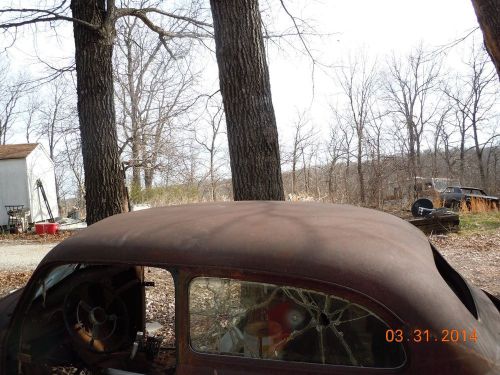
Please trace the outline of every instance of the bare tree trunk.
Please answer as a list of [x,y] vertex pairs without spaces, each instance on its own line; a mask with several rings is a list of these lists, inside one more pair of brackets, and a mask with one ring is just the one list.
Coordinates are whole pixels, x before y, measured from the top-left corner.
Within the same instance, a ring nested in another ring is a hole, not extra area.
[[293,155],[292,166],[292,194],[295,195],[296,193],[296,184],[297,186],[296,179],[296,164],[297,164],[296,160],[296,156],[295,151]]
[[451,157],[451,153],[450,149],[449,140],[447,136],[443,137],[444,149],[444,157],[447,168],[447,173],[448,171],[447,177],[449,178],[452,176],[454,176],[454,172],[453,168],[454,162],[452,162]]
[[477,122],[474,114],[473,113],[472,120],[472,125],[474,141],[476,157],[477,157],[477,163],[480,175],[481,181],[481,187],[484,189],[488,188],[487,187],[486,178],[484,169],[483,160],[483,147],[482,149],[479,143],[478,132]]
[[409,160],[409,176],[412,184],[417,174],[416,158],[415,143],[414,126],[413,121],[411,118],[407,120],[408,139],[409,147],[409,152],[408,156]]
[[131,27],[128,31],[130,39],[126,40],[127,77],[130,100],[131,137],[132,139],[132,158],[131,162],[132,166],[132,186],[137,189],[141,189],[141,170],[139,165],[140,155],[139,142],[140,144],[138,117],[138,100],[139,100],[134,83],[135,76],[134,71],[134,66],[131,35],[132,33]]
[[499,158],[500,160],[499,155],[497,147],[495,147],[494,150],[494,161],[493,168],[494,172],[493,183],[493,187],[494,185],[495,189],[492,194],[497,194],[499,193],[500,181],[498,174]]
[[419,137],[416,137],[416,174],[419,176],[423,175],[422,174],[421,147],[421,141]]
[[497,74],[500,80],[500,0],[471,0],[480,26],[483,33],[485,46],[496,68]]
[[351,160],[347,159],[344,172],[344,191],[346,195],[346,203],[350,203],[351,201],[351,197],[349,193],[350,189],[349,181],[350,175],[350,161]]
[[465,165],[465,136],[466,136],[465,132],[461,132],[460,151],[460,172],[459,170],[460,178],[459,176],[461,185],[462,184],[464,183]]
[[216,182],[214,170],[215,167],[214,162],[214,154],[213,150],[215,150],[215,140],[216,134],[213,134],[211,145],[211,148],[212,152],[210,152],[210,171],[209,169],[210,176],[211,196],[212,201],[216,201]]
[[144,168],[144,177],[145,189],[151,189],[153,185],[154,172],[152,168]]
[[137,131],[132,136],[134,140],[132,142],[132,162],[131,160],[132,166],[132,184],[135,188],[140,189],[141,187],[141,169],[138,161],[140,158],[139,147],[139,143],[137,135]]
[[366,140],[366,128],[369,123],[369,117],[373,99],[376,89],[376,81],[377,79],[374,65],[368,66],[367,61],[365,56],[359,56],[357,60],[349,63],[349,68],[342,70],[342,75],[338,78],[348,102],[348,117],[352,127],[355,131],[357,138],[357,153],[356,157],[357,165],[357,171],[359,186],[359,198],[362,205],[366,204],[365,180],[363,168],[363,150]]
[[438,177],[438,160],[439,148],[440,130],[438,127],[434,135],[432,155],[432,176],[433,178]]
[[[110,28],[96,32],[78,23],[74,23],[75,57],[77,76],[78,111],[80,126],[85,177],[87,220],[89,225],[107,217],[127,210],[125,188],[118,151],[114,99],[112,64],[113,44],[116,30]],[[105,17],[105,0],[72,0],[71,7],[74,18],[92,23]]]
[[365,187],[364,180],[364,176],[362,166],[362,154],[363,136],[363,131],[358,129],[358,135],[357,158],[357,173],[358,173],[360,200],[363,205],[365,205],[366,201]]
[[295,131],[293,143],[293,148],[291,156],[292,168],[292,194],[296,194],[298,192],[297,175],[297,165],[299,161],[299,157],[302,157],[303,168],[302,169],[304,180],[304,188],[307,194],[309,187],[308,178],[306,170],[305,150],[311,147],[311,141],[314,136],[313,128],[306,128],[308,121],[305,113],[300,113],[295,126]]
[[302,170],[304,181],[304,191],[308,196],[309,190],[308,184],[309,186],[307,169],[305,157],[305,153],[303,147],[301,150],[302,158]]
[[284,200],[284,195],[281,171],[277,128],[271,95],[269,75],[264,46],[258,0],[211,0],[217,60],[219,69],[220,86],[226,115],[228,140],[234,197],[235,200]]
[[327,182],[328,190],[328,194],[332,203],[334,202],[334,184],[333,177],[335,165],[334,161],[332,161],[329,166],[328,171],[328,177]]

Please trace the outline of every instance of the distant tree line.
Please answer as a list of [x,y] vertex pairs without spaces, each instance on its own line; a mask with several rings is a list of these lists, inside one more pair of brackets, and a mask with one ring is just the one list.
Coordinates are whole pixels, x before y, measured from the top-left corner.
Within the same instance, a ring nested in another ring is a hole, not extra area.
[[[15,126],[22,126],[27,142],[43,142],[57,165],[58,197],[62,206],[65,197],[76,197],[71,202],[81,206],[86,199],[90,223],[126,209],[127,191],[132,203],[152,200],[169,204],[169,199],[158,199],[161,194],[172,195],[172,201],[233,199],[283,199],[296,196],[382,207],[393,184],[403,185],[419,177],[444,177],[485,188],[492,192],[498,192],[498,151],[499,143],[498,80],[485,50],[477,45],[473,46],[468,59],[457,72],[444,71],[442,55],[419,46],[406,56],[395,56],[374,62],[362,54],[345,60],[332,71],[341,92],[330,105],[331,111],[329,135],[322,134],[323,125],[313,124],[307,111],[298,114],[295,123],[288,126],[293,132],[293,141],[279,145],[263,40],[273,36],[262,24],[256,0],[211,1],[212,23],[200,3],[187,1],[185,8],[169,12],[153,1],[124,1],[119,6],[113,1],[92,0],[93,7],[80,0],[73,0],[70,5],[56,1],[50,9],[2,8],[3,21],[0,26],[7,30],[15,30],[27,24],[73,22],[76,48],[75,65],[56,71],[42,88],[27,76],[9,77],[7,66],[0,70],[0,87],[5,94],[0,99],[0,142],[6,143]],[[201,93],[197,90],[200,74],[195,70],[196,47],[213,41],[215,46],[220,78],[220,93]],[[294,33],[315,63],[298,25],[302,21],[294,16],[281,4],[295,26]],[[101,47],[96,55],[85,48]],[[241,40],[254,49],[242,48]],[[91,56],[100,56],[97,60],[87,61]],[[237,17],[241,22],[226,22]],[[234,27],[243,23],[249,28]]]

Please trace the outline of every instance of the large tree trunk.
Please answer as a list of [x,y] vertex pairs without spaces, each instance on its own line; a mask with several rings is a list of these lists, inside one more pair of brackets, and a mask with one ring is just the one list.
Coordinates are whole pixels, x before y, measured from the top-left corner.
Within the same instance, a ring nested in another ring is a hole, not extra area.
[[500,80],[500,0],[471,0],[480,26],[483,33],[485,46],[496,68],[497,74]]
[[[85,177],[87,220],[89,225],[107,217],[127,210],[125,188],[118,151],[114,99],[112,64],[113,43],[115,38],[114,31],[109,28],[98,33],[80,24],[74,23],[75,55],[77,78],[78,113],[79,117]],[[94,24],[101,24],[106,13],[104,0],[72,0],[71,5],[73,17]]]
[[284,200],[284,196],[280,162],[277,127],[271,96],[269,75],[262,34],[258,0],[210,0],[212,12],[221,92],[225,109],[234,199],[239,200]]

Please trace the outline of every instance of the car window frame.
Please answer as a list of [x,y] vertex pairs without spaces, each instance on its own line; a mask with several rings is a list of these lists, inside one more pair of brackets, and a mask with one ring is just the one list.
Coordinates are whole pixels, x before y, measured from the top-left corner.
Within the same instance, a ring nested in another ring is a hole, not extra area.
[[177,300],[181,297],[179,285],[179,267],[173,264],[158,262],[144,262],[140,263],[121,260],[112,261],[86,260],[78,261],[68,260],[58,261],[42,264],[35,269],[24,288],[15,308],[13,310],[4,335],[0,339],[0,348],[4,348],[0,354],[0,374],[8,367],[7,358],[9,350],[5,345],[10,342],[12,334],[16,332],[14,324],[22,324],[23,320],[23,311],[30,308],[33,301],[32,297],[40,286],[36,281],[45,278],[54,269],[60,266],[65,265],[76,264],[114,266],[133,266],[152,267],[162,269],[170,273],[173,281],[175,298],[174,314],[175,338],[176,356],[177,366],[180,362],[179,353],[180,342],[181,342],[178,332],[181,332],[178,327],[178,314],[180,313],[177,307],[178,305]]
[[393,368],[366,367],[300,362],[284,361],[244,357],[213,353],[198,352],[191,346],[190,333],[189,294],[189,287],[192,280],[198,277],[214,277],[289,286],[306,289],[344,298],[372,312],[387,325],[389,329],[407,329],[406,323],[397,314],[374,298],[346,286],[314,279],[296,278],[284,274],[228,269],[222,267],[218,268],[203,269],[195,268],[184,268],[180,270],[181,274],[179,287],[182,292],[185,315],[181,316],[185,319],[182,335],[185,339],[186,351],[185,355],[189,363],[219,363],[222,367],[233,366],[249,366],[270,370],[274,368],[289,368],[294,371],[299,370],[309,373],[339,374],[362,371],[368,373],[372,372],[397,373],[403,371],[411,364],[409,344],[403,341],[402,345],[405,358],[401,366]]

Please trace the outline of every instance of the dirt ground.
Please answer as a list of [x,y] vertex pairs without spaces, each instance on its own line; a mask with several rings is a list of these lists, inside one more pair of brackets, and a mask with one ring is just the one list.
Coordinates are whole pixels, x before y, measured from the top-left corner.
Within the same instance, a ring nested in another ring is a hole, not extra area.
[[500,298],[500,228],[480,233],[452,234],[445,236],[434,236],[430,239],[450,264],[465,278],[477,286]]

